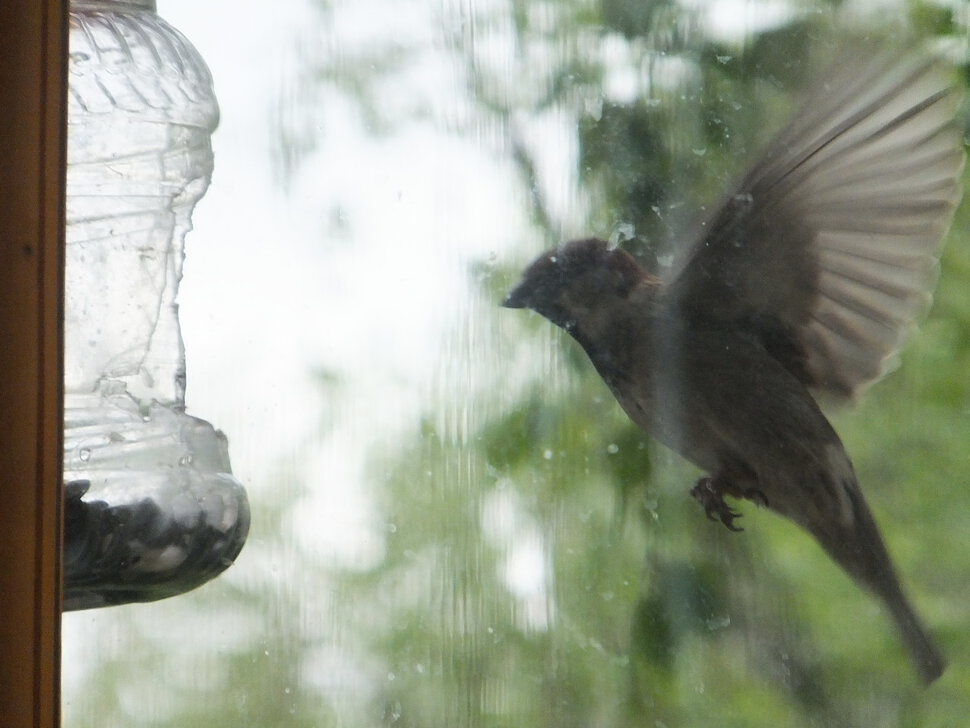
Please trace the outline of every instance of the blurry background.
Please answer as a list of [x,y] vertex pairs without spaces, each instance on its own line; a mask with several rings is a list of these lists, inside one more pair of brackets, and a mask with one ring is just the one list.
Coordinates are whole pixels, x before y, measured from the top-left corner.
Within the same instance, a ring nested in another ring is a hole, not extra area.
[[187,352],[189,410],[227,432],[235,475],[249,488],[253,517],[250,539],[233,568],[195,593],[155,603],[67,614],[64,621],[64,726],[756,726],[955,726],[970,713],[970,488],[970,247],[967,205],[959,211],[946,247],[934,309],[903,354],[903,366],[836,421],[910,593],[951,659],[948,673],[927,692],[919,686],[887,618],[794,526],[747,504],[740,536],[707,521],[687,492],[699,474],[670,454],[654,447],[627,421],[574,342],[537,317],[496,306],[525,262],[566,238],[596,233],[661,264],[700,204],[712,202],[781,121],[800,82],[835,29],[880,27],[891,17],[897,34],[928,36],[964,58],[970,13],[965,2],[696,2],[692,0],[291,0],[275,3],[159,0],[159,12],[195,43],[212,70],[222,111],[212,187],[196,208],[179,302]]

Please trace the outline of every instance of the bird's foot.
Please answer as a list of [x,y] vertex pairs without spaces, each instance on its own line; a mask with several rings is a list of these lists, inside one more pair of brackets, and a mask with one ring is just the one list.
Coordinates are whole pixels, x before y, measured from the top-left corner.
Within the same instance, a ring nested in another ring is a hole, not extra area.
[[754,488],[742,489],[738,487],[726,477],[720,474],[713,476],[708,476],[700,479],[691,491],[691,495],[703,506],[706,516],[711,520],[719,520],[730,530],[736,532],[743,531],[741,527],[734,525],[734,521],[743,515],[730,507],[724,500],[724,496],[728,495],[740,499],[747,499],[751,500],[761,507],[767,507],[767,500],[762,492]]
[[763,492],[754,488],[750,488],[743,491],[743,497],[755,503],[758,507],[767,508],[769,504],[767,499]]

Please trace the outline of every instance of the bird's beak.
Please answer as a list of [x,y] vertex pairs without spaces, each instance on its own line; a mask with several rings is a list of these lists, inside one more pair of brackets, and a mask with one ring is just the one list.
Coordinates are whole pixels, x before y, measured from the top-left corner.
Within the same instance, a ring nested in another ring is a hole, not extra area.
[[505,297],[501,304],[502,307],[517,309],[528,307],[527,298],[527,293],[521,283],[511,291]]

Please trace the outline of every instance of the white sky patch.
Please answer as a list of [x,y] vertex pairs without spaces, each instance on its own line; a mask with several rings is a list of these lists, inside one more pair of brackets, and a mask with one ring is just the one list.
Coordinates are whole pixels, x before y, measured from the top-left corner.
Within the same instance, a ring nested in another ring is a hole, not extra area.
[[630,44],[625,37],[616,33],[611,33],[603,37],[600,52],[605,72],[603,92],[604,97],[615,103],[628,104],[636,100],[642,88],[643,84],[633,59],[634,54]]
[[541,535],[537,532],[517,539],[511,546],[505,565],[505,580],[510,590],[517,598],[516,620],[520,628],[528,632],[541,632],[550,628],[555,616],[555,605],[550,589],[551,573],[548,553]]
[[686,8],[699,11],[706,33],[715,38],[728,41],[739,41],[754,34],[781,26],[797,15],[798,10],[794,3],[783,0],[680,0],[680,4]]
[[311,558],[321,560],[328,568],[365,571],[378,567],[386,555],[386,528],[382,528],[372,489],[359,486],[364,479],[361,461],[356,458],[346,458],[343,453],[356,451],[357,446],[353,439],[360,439],[360,433],[340,432],[317,445],[302,475],[303,481],[309,485],[306,495],[298,499],[289,510],[283,522],[283,531],[293,534],[293,539]]
[[[527,225],[509,161],[471,135],[449,135],[436,126],[438,116],[456,123],[467,119],[466,93],[436,34],[435,4],[412,1],[390,13],[380,1],[338,3],[327,15],[325,24],[302,3],[280,3],[253,39],[245,32],[225,33],[218,19],[226,7],[168,1],[159,10],[196,44],[212,69],[223,114],[213,141],[216,157],[213,184],[196,209],[179,301],[187,354],[189,410],[228,432],[235,473],[254,490],[273,477],[274,459],[302,444],[320,410],[318,369],[341,377],[341,385],[362,402],[378,403],[366,414],[370,432],[342,457],[363,459],[370,441],[417,417],[423,404],[416,394],[433,379],[444,332],[466,314],[470,263],[505,254]],[[388,134],[375,136],[362,126],[359,112],[342,91],[318,87],[311,98],[300,99],[297,79],[306,49],[322,46],[351,59],[389,44],[409,51],[406,64],[379,83],[382,112],[410,119]],[[315,118],[314,149],[286,190],[279,187],[272,168],[274,104],[284,103],[279,88],[296,89],[294,101],[312,102],[317,107],[296,112]],[[233,6],[234,15],[262,14],[252,0]],[[412,119],[416,107],[428,109],[427,118]]]
[[512,488],[499,486],[487,493],[483,499],[481,515],[483,532],[494,548],[505,551],[498,567],[501,579],[516,600],[516,619],[519,627],[526,631],[544,631],[550,627],[555,615],[555,606],[551,586],[553,577],[547,544],[540,528]]

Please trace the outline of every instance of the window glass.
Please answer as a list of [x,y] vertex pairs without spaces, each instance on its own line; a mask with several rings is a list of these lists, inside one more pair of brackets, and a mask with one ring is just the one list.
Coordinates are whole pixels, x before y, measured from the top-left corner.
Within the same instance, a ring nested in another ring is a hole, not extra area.
[[970,356],[966,212],[960,207],[944,248],[933,308],[901,352],[901,368],[871,388],[853,409],[829,410],[910,597],[952,664],[928,691],[912,671],[885,609],[843,573],[802,529],[749,501],[739,502],[741,534],[709,521],[689,491],[703,474],[632,424],[575,341],[541,317],[499,306],[532,258],[568,239],[601,236],[659,272],[669,268],[701,211],[711,211],[782,124],[811,77],[840,47],[838,28],[865,33],[890,15],[941,53],[963,58],[968,17],[955,3],[889,2],[833,9],[830,3],[738,2],[323,0],[267,3],[164,0],[157,12],[193,42],[211,70],[220,109],[211,185],[193,212],[177,304],[185,349],[185,407],[226,434],[233,475],[246,488],[252,515],[248,541],[226,572],[192,592],[160,601],[68,613],[64,619],[64,725],[69,726],[416,726],[959,725],[969,710],[963,655],[970,653],[964,552]]

